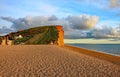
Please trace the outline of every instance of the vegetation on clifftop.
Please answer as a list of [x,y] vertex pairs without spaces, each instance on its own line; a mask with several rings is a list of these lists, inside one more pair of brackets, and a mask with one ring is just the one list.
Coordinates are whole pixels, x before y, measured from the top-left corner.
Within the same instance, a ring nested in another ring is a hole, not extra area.
[[49,44],[51,42],[55,43],[58,39],[59,35],[58,37],[58,33],[59,31],[55,28],[57,27],[51,26],[49,27],[48,28],[48,29],[43,35],[36,43],[37,44]]
[[[9,34],[9,38],[12,39],[13,39],[15,45],[16,44],[50,44],[51,42],[56,43],[57,43],[58,37],[59,37],[58,34],[59,31],[58,30],[55,26],[46,26],[42,27],[38,27],[29,29],[16,32]],[[20,38],[14,39],[13,36],[15,37],[20,35],[22,35],[22,38]]]

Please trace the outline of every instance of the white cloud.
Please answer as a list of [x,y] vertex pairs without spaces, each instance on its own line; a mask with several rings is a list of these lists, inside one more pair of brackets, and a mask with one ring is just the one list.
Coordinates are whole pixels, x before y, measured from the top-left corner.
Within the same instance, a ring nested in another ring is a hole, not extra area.
[[97,16],[92,16],[84,14],[83,15],[77,16],[68,16],[67,19],[71,25],[73,29],[90,29],[94,27],[98,21],[99,17]]
[[15,19],[11,17],[1,17],[2,19],[7,21],[13,23],[12,28],[14,28],[16,30],[24,29],[34,27],[48,25],[63,25],[65,30],[72,29],[90,29],[94,27],[98,20],[98,17],[96,16],[84,15],[74,16],[70,16],[60,19],[59,20],[56,16],[52,15],[53,16],[36,16],[34,17],[28,16],[24,18]]
[[114,8],[119,6],[119,4],[120,0],[110,0],[111,6],[112,7]]
[[[33,16],[28,16],[24,18],[15,19],[11,17],[1,17],[1,19],[8,21],[12,23],[13,23],[11,27],[11,28],[4,27],[0,28],[0,34],[10,33],[10,32],[19,30],[24,29],[35,27],[47,25],[62,25],[64,27],[65,35],[66,38],[75,38],[88,37],[87,33],[92,33],[90,34],[94,37],[120,37],[120,26],[119,26],[115,28],[113,28],[108,26],[96,27],[95,29],[95,26],[98,21],[98,16],[93,16],[87,15],[83,14],[85,15],[73,16],[71,16],[65,17],[61,19],[60,19],[57,17],[53,15],[51,16],[37,16],[31,17]],[[90,31],[87,31],[88,30]]]
[[[85,15],[73,16],[71,16],[65,17],[61,19],[60,19],[53,15],[51,16],[37,16],[31,17],[33,16],[28,16],[24,18],[15,19],[11,17],[2,17],[0,18],[9,22],[13,23],[11,27],[11,28],[8,29],[9,28],[1,28],[0,34],[6,33],[12,32],[10,31],[15,31],[19,30],[24,29],[35,27],[47,25],[62,25],[64,28],[66,37],[70,37],[74,38],[76,37],[78,38],[87,36],[85,35],[87,34],[81,31],[78,30],[84,30],[94,28],[94,27],[98,20],[98,17],[97,16],[93,16],[87,15],[83,14]],[[6,31],[7,29],[7,32]]]

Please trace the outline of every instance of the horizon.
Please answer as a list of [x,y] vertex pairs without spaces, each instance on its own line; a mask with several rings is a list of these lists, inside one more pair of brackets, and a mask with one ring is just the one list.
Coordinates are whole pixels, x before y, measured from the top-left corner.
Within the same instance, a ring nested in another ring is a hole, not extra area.
[[75,38],[79,38],[84,37],[88,38],[94,36],[92,37],[101,38],[105,37],[108,38],[113,38],[111,37],[119,38],[120,36],[120,17],[119,19],[120,13],[120,0],[103,0],[105,1],[97,0],[64,0],[58,1],[54,0],[54,1],[47,0],[41,1],[43,0],[30,0],[32,1],[25,0],[23,1],[19,0],[13,1],[5,0],[1,0],[0,5],[0,13],[1,11],[0,20],[0,35],[10,34],[8,33],[13,32],[20,30],[35,27],[49,25],[62,25],[64,29],[65,33],[65,37],[70,38],[68,39]]

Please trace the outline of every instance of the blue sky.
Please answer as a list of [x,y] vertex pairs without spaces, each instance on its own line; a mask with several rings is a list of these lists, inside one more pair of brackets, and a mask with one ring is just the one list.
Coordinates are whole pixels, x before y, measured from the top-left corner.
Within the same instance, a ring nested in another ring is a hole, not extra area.
[[[99,19],[97,24],[94,25],[97,26],[101,26],[105,25],[113,27],[117,27],[120,23],[120,8],[119,3],[120,5],[120,0],[0,0],[0,16],[5,17],[11,17],[16,19],[21,18],[23,18],[27,16],[43,16],[54,15],[59,18],[64,18],[68,16],[77,16],[85,14],[87,15],[94,16],[98,16]],[[0,19],[0,29],[3,26],[11,27],[12,23],[4,20]]]
[[[22,0],[24,1],[18,0],[1,0],[0,3],[0,16],[9,16],[15,18],[19,18],[27,16],[32,16],[49,15],[55,15],[59,17],[62,17],[70,15],[77,15],[84,14],[95,15],[99,16],[99,24],[101,21],[101,23],[105,21],[110,21],[114,21],[114,25],[113,22],[111,23],[115,26],[119,23],[120,19],[119,14],[120,14],[119,10],[120,12],[119,6],[117,7],[111,7],[111,3],[110,0],[101,0],[103,1],[97,0]],[[1,25],[3,23],[1,22],[0,22]],[[112,22],[110,22],[109,23],[105,23],[108,24]]]

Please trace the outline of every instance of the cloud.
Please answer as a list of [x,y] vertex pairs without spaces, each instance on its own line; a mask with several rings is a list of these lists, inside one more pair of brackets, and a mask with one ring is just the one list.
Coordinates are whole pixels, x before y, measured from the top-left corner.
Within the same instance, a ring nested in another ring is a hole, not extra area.
[[75,16],[69,16],[65,19],[68,20],[73,29],[82,29],[86,30],[87,29],[91,29],[95,26],[98,21],[98,18],[100,17],[96,16],[92,16],[84,14],[85,15]]
[[59,19],[54,15],[51,16],[47,19],[50,21],[55,21]]
[[120,6],[120,0],[75,0],[79,2],[85,2],[89,4],[87,5],[91,5],[95,7],[105,9],[112,8],[116,8]]
[[101,28],[95,28],[90,32],[94,35],[93,36],[98,38],[99,37],[103,38],[106,37],[120,37],[120,29],[116,28],[113,28],[108,26],[104,26]]
[[11,17],[2,17],[0,18],[9,22],[13,23],[12,27],[10,27],[16,31],[19,30],[28,28],[26,27],[27,21],[23,18],[15,19]]
[[0,17],[1,19],[12,22],[15,20],[11,17]]
[[13,23],[11,27],[12,28],[8,28],[4,26],[5,27],[0,28],[0,34],[6,34],[14,31],[21,30],[29,28],[41,26],[52,25],[62,25],[64,28],[65,34],[65,38],[74,38],[89,37],[91,35],[93,37],[99,38],[100,36],[101,38],[108,37],[120,37],[120,26],[119,26],[115,28],[109,27],[110,26],[95,27],[95,26],[98,21],[99,17],[97,16],[93,16],[82,14],[84,15],[74,16],[69,16],[59,19],[61,18],[59,18],[54,15],[48,16],[33,16],[35,17],[29,16],[22,18],[15,19],[11,17],[0,17],[2,19],[10,22]]
[[65,33],[65,36],[68,37],[76,38],[77,36],[77,38],[81,37],[85,37],[87,35],[84,35],[84,33],[78,30],[86,30],[94,28],[94,27],[98,20],[98,17],[97,16],[93,16],[82,14],[84,15],[74,16],[69,16],[62,18],[61,19],[55,16],[56,15],[46,16],[37,16],[31,17],[33,16],[27,16],[23,18],[13,19],[15,18],[9,17],[0,17],[2,19],[12,23],[12,26],[9,28],[1,28],[0,33],[0,34],[4,34],[2,33],[6,34],[11,32],[15,32],[16,31],[30,28],[35,27],[41,26],[52,25],[62,25],[64,29]]
[[53,25],[52,22],[53,21],[57,20],[57,17],[53,15],[51,16],[40,16],[32,17],[28,16],[24,18],[15,19],[11,17],[2,17],[0,18],[9,22],[13,23],[13,24],[11,28],[13,28],[15,31],[20,30],[27,29],[28,28],[40,26],[49,25]]
[[5,27],[7,26],[2,26],[4,27],[0,28],[0,34],[2,35],[7,34],[13,31],[12,29]]
[[76,39],[83,38],[87,37],[87,33],[84,31],[78,30],[75,30],[71,31],[65,31],[65,38],[68,39]]
[[96,16],[84,15],[74,16],[70,16],[60,19],[59,19],[54,15],[50,16],[36,16],[34,17],[28,16],[24,18],[15,19],[11,17],[2,17],[0,18],[9,22],[13,23],[12,27],[10,28],[13,28],[15,30],[27,29],[28,28],[40,26],[49,25],[63,25],[66,30],[69,29],[90,29],[94,27],[98,20],[98,17]]
[[111,6],[112,7],[114,8],[119,6],[119,2],[120,0],[110,0]]
[[65,38],[68,39],[73,39],[86,38],[92,38],[90,37],[95,38],[120,38],[120,27],[119,26],[115,28],[108,26],[104,26],[100,27],[95,27],[94,29],[85,31],[84,30],[80,30],[66,31],[65,34]]
[[[104,8],[116,8],[120,6],[120,0],[91,0],[93,1],[97,4],[100,4],[99,6],[104,6]],[[102,3],[102,5],[101,4]]]

